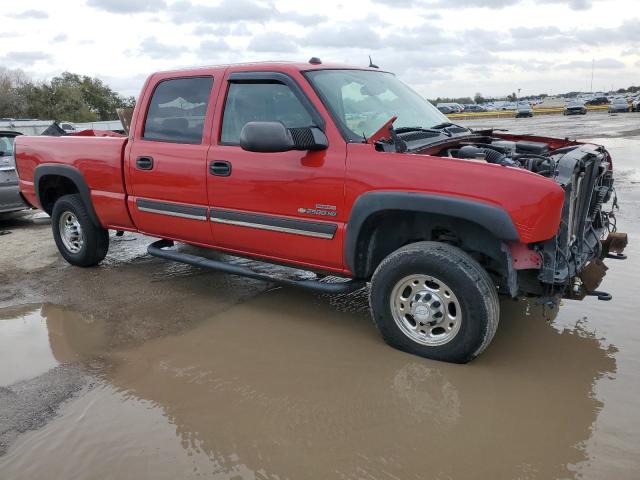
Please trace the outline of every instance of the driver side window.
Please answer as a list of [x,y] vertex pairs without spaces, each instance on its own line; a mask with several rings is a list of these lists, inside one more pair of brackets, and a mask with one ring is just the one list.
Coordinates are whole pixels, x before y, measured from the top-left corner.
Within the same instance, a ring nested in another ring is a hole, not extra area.
[[246,123],[254,121],[279,122],[288,128],[310,127],[314,123],[310,114],[287,85],[271,82],[273,83],[230,83],[223,115],[221,138],[221,143],[235,145],[239,144],[240,132]]

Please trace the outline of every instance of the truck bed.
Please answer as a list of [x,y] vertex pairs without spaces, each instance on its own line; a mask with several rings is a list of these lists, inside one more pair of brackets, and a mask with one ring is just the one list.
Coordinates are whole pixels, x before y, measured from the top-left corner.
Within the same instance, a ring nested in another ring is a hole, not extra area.
[[35,171],[37,166],[65,166],[74,169],[85,179],[96,214],[103,227],[112,227],[134,228],[126,208],[126,192],[123,173],[123,155],[128,138],[124,136],[66,136],[62,137],[22,136],[16,139],[16,152],[20,189],[28,201],[33,205],[47,210],[46,205],[42,205],[42,199],[38,198],[34,187]]

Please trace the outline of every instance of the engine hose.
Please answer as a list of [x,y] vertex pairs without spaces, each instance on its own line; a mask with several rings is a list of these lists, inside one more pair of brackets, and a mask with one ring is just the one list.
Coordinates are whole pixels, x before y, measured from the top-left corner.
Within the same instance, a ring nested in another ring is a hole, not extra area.
[[487,162],[490,163],[498,164],[499,163],[507,157],[503,154],[493,149],[487,148],[482,148],[483,152],[485,153],[485,157]]

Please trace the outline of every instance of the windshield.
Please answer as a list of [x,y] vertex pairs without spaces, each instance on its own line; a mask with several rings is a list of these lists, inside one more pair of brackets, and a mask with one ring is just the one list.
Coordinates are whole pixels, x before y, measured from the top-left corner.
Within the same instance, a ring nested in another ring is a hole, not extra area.
[[448,122],[447,118],[430,103],[390,73],[382,72],[351,70],[315,70],[306,74],[343,130],[353,140],[362,140],[363,136],[367,138],[373,134],[393,116],[398,116],[393,128],[410,127],[430,128]]

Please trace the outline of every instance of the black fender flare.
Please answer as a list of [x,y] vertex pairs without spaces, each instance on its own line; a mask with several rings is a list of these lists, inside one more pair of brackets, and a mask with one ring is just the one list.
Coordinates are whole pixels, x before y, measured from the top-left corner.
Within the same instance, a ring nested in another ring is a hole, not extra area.
[[367,219],[373,214],[391,210],[427,213],[442,215],[466,220],[478,224],[487,230],[498,239],[507,242],[516,242],[520,240],[518,232],[510,216],[503,208],[477,201],[444,195],[427,194],[415,192],[385,191],[376,191],[363,194],[357,198],[353,205],[346,229],[344,258],[347,266],[356,276],[356,263],[358,243],[360,232]]
[[36,167],[34,174],[34,187],[39,205],[42,207],[42,201],[40,197],[40,182],[43,177],[51,175],[64,177],[70,180],[76,187],[88,211],[90,217],[96,226],[101,227],[101,224],[95,211],[90,194],[90,190],[81,172],[77,169],[69,165],[57,164],[41,164]]

